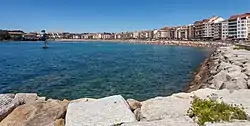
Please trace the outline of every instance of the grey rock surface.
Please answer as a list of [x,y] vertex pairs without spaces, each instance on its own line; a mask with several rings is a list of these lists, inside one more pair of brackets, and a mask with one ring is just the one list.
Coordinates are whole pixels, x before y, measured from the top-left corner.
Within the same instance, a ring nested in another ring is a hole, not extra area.
[[37,98],[37,94],[35,93],[17,93],[15,96],[15,98],[20,100],[24,102],[26,104],[36,102]]
[[182,118],[171,118],[160,120],[151,121],[143,122],[145,121],[130,123],[125,123],[120,126],[197,126],[199,125],[195,123],[188,117],[184,117]]
[[0,122],[9,114],[17,107],[22,104],[23,104],[23,102],[18,100],[18,99],[13,98],[16,96],[13,94],[0,94]]
[[96,100],[97,101],[85,102],[86,101],[80,102],[82,101],[75,102],[71,102],[68,107],[66,117],[66,126],[107,126],[119,124],[127,122],[135,122],[136,120],[135,116],[130,109],[129,106],[126,101],[122,96],[118,95],[114,96],[112,96]]

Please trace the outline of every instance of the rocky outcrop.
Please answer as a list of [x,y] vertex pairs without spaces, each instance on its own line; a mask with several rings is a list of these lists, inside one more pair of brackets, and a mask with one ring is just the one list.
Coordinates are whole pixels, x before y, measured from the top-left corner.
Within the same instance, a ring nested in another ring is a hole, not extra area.
[[53,126],[56,120],[64,117],[65,115],[66,110],[68,102],[56,101],[57,100],[53,101],[39,102],[34,102],[29,104],[25,104],[18,107],[5,118],[0,122],[0,125],[3,126]]
[[[70,101],[65,100],[61,101],[52,99],[45,101],[36,100],[35,102],[29,103],[19,106],[0,122],[1,126],[75,126],[91,126],[95,125],[100,126],[109,126],[113,125],[130,126],[174,126],[178,125],[183,126],[198,126],[198,124],[191,118],[187,116],[187,111],[191,106],[190,102],[192,101],[194,96],[204,99],[210,98],[214,98],[229,104],[241,105],[245,108],[244,111],[250,116],[250,99],[246,96],[250,96],[250,90],[246,89],[232,90],[225,89],[221,90],[206,88],[207,89],[202,89],[189,93],[179,93],[166,97],[157,97],[141,102],[134,100],[125,100],[121,95],[112,96],[99,99],[84,98]],[[244,121],[236,121],[232,120],[231,122],[219,123],[206,123],[205,126],[248,126],[250,122],[246,120]],[[13,94],[8,97],[14,98]]]
[[205,60],[199,68],[199,70],[195,73],[195,77],[186,90],[188,92],[194,91],[203,88],[210,88],[219,90],[222,89],[236,90],[241,89],[249,89],[250,87],[249,85],[250,81],[250,51],[244,50],[235,50],[234,47],[221,47],[216,50],[209,58]]
[[36,93],[17,93],[15,96],[15,98],[20,100],[24,102],[26,104],[36,102],[37,98],[38,98]]
[[126,101],[122,96],[118,95],[109,97],[99,99],[95,101],[85,101],[71,102],[68,107],[66,117],[66,126],[94,126],[92,125],[101,126],[108,126],[121,124],[127,122],[135,122],[136,120],[135,116],[130,109],[129,106]]
[[15,98],[15,95],[13,94],[0,94],[0,122],[9,114],[17,107],[22,104],[23,104],[23,101],[18,100],[20,99]]
[[133,111],[137,109],[141,108],[141,106],[142,106],[140,102],[134,99],[127,99],[127,102],[130,107],[131,110]]

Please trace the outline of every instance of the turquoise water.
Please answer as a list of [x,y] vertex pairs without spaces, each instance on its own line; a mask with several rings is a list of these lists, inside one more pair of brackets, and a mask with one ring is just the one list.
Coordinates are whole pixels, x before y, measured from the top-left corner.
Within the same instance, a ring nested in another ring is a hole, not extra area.
[[127,98],[134,98],[139,100],[143,100],[157,96],[164,96],[181,91],[186,84],[190,81],[192,73],[195,69],[211,52],[211,50],[203,48],[184,47],[176,46],[151,45],[120,43],[88,42],[69,42],[65,43],[61,42],[50,42],[47,49],[42,49],[42,43],[36,42],[10,42],[6,43],[0,43],[0,93],[32,92],[36,92],[40,95],[52,98],[66,99],[73,99],[87,97],[98,98],[116,94],[120,94]]

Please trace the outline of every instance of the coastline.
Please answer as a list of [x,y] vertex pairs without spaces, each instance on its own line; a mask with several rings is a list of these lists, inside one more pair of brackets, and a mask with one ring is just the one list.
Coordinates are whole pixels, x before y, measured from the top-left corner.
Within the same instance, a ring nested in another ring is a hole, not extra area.
[[89,39],[56,39],[52,41],[59,42],[116,42],[127,43],[144,44],[148,44],[165,45],[180,46],[197,47],[204,47],[215,48],[223,46],[227,46],[231,45],[230,43],[214,42],[215,41],[210,42],[196,41],[182,41],[164,40],[155,40],[151,41],[147,40],[111,40],[95,39],[97,40]]

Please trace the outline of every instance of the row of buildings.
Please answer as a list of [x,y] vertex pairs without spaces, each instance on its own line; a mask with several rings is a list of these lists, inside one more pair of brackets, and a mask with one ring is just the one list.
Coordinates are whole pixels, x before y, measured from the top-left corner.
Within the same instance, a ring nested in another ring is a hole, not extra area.
[[[158,29],[151,30],[137,31],[132,32],[110,33],[105,33],[107,32],[101,33],[60,33],[50,32],[46,34],[49,39],[108,39],[106,40],[115,39],[119,39],[123,40],[130,39],[153,40],[225,40],[223,41],[232,40],[250,40],[250,13],[245,13],[243,14],[233,15],[227,19],[223,19],[222,17],[218,16],[213,16],[210,18],[196,21],[192,24],[181,26],[170,27],[166,27]],[[33,40],[38,40],[41,35],[35,32],[27,33],[23,33],[25,32],[19,30],[17,31],[8,31],[9,35],[14,39]]]
[[129,32],[113,33],[91,33],[77,34],[71,38],[84,39],[132,39],[153,40],[151,39],[158,40],[221,40],[225,41],[230,40],[250,40],[250,13],[245,13],[243,14],[233,15],[227,19],[223,19],[222,17],[218,16],[213,16],[210,18],[200,20],[188,25],[171,27],[166,27],[159,29],[140,31]]

